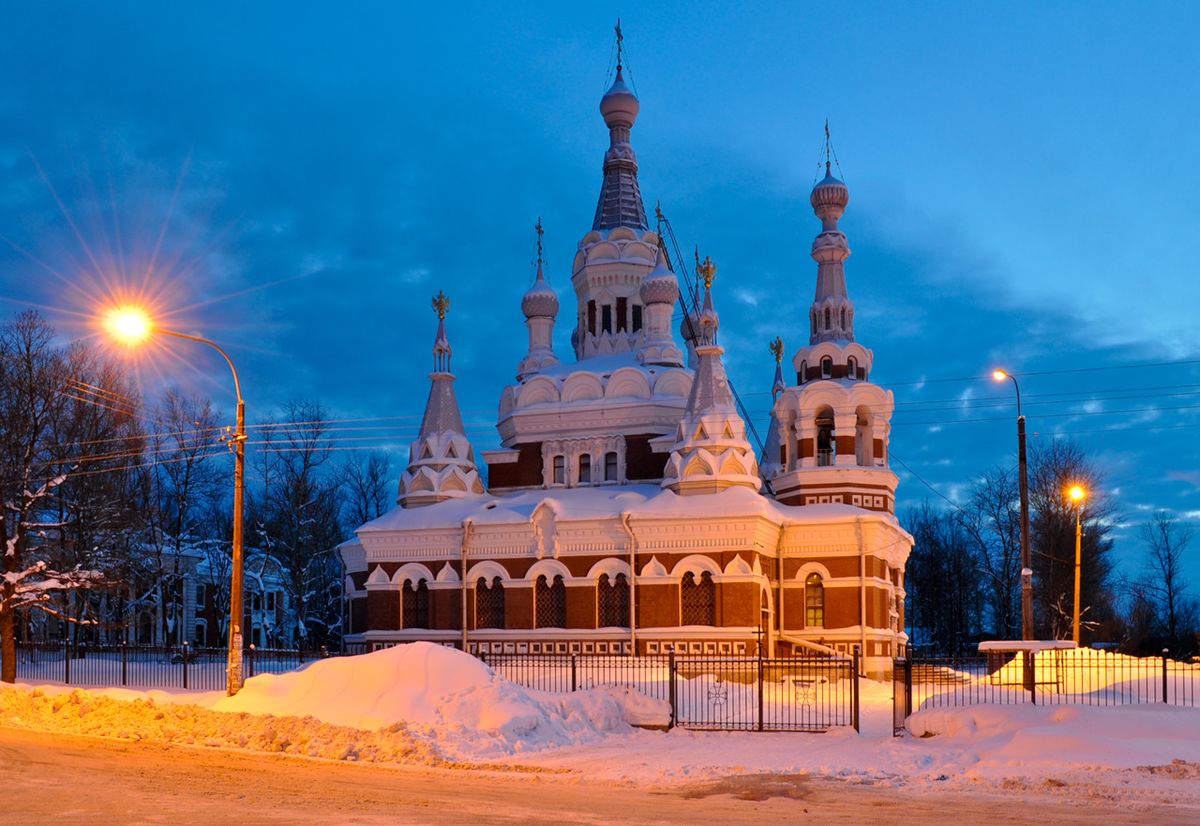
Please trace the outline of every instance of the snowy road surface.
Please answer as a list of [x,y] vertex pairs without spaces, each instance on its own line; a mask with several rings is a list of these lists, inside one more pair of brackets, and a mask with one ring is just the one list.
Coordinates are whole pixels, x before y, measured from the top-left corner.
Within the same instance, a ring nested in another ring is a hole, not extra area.
[[852,823],[879,821],[934,823],[1093,823],[1098,821],[1151,824],[1197,822],[1200,811],[1168,807],[1145,799],[1136,808],[1082,798],[1066,800],[1024,788],[1004,794],[915,794],[834,780],[790,775],[752,775],[658,788],[588,781],[577,773],[390,768],[211,749],[128,742],[0,728],[0,783],[7,822],[23,824],[70,820],[87,823],[470,823],[474,824],[551,823]]

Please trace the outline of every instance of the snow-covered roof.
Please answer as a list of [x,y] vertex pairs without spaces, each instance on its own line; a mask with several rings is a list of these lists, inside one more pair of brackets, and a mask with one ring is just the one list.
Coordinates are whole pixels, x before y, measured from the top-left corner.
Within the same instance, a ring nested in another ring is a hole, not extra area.
[[359,528],[358,534],[458,527],[468,518],[476,525],[528,523],[536,509],[543,504],[553,509],[558,521],[615,518],[626,512],[634,519],[703,519],[749,517],[760,516],[780,525],[822,522],[849,522],[862,517],[895,523],[895,518],[888,514],[840,504],[786,506],[743,486],[705,495],[682,496],[654,485],[625,485],[558,489],[527,490],[499,496],[486,494],[445,501],[415,509],[396,508]]

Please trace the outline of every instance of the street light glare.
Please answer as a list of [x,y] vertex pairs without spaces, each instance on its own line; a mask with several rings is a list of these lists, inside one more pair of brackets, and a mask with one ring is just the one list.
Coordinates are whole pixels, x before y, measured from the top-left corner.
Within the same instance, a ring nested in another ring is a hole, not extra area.
[[105,325],[111,335],[125,344],[132,345],[138,344],[146,340],[150,335],[153,329],[149,317],[144,310],[133,306],[121,306],[113,309],[108,312],[105,319]]
[[992,376],[995,381],[1003,381],[1008,378],[1008,373],[1001,369],[997,369],[993,371]]
[[1068,489],[1068,494],[1073,501],[1078,502],[1082,501],[1086,497],[1086,492],[1080,485],[1075,485]]

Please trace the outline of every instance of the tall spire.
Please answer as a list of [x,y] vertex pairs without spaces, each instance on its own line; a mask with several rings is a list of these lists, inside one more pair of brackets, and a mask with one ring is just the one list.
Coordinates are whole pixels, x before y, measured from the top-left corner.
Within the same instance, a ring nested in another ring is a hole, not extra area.
[[603,230],[623,226],[646,230],[648,224],[637,178],[638,165],[630,140],[630,133],[640,108],[638,99],[625,83],[623,73],[623,35],[619,19],[616,26],[617,54],[616,76],[613,84],[600,101],[600,111],[610,131],[610,146],[605,154],[603,167],[604,177],[593,224],[593,230]]
[[713,303],[711,289],[717,268],[707,256],[697,271],[704,280],[704,303],[699,313],[696,334],[697,367],[686,408],[676,434],[676,440],[666,467],[662,486],[681,494],[718,492],[732,486],[744,486],[757,490],[761,484],[756,457],[746,437],[745,423],[739,416],[722,360],[723,349],[715,342],[719,319]]
[[760,468],[764,479],[772,479],[783,471],[781,450],[782,438],[782,430],[775,404],[780,396],[787,388],[782,371],[782,360],[784,352],[784,343],[779,336],[769,343],[769,349],[775,360],[775,373],[771,391],[773,401],[767,433],[760,462]]
[[451,302],[441,290],[431,303],[438,317],[438,324],[434,347],[434,371],[430,373],[431,387],[418,437],[411,443],[409,462],[400,479],[398,503],[405,507],[432,504],[446,499],[484,493],[471,445],[466,437],[461,415],[453,387],[455,376],[450,371],[451,349],[445,329],[445,318]]
[[535,227],[537,251],[536,276],[533,284],[525,293],[522,300],[522,311],[525,316],[529,339],[528,351],[518,367],[518,380],[522,379],[548,366],[559,363],[553,351],[553,330],[559,306],[556,294],[545,279],[544,272],[543,238],[544,230],[539,216]]
[[846,237],[837,226],[849,200],[849,190],[842,181],[832,175],[831,160],[834,156],[827,120],[825,127],[825,177],[813,187],[810,199],[815,215],[822,221],[822,229],[813,242],[811,255],[818,265],[817,287],[810,313],[810,344],[833,340],[854,341],[853,322],[854,308],[847,291],[843,262],[851,255]]

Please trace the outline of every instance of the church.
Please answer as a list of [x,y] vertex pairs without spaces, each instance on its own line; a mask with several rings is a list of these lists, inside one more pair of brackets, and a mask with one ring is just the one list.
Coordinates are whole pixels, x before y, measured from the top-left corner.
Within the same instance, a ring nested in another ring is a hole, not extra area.
[[[543,270],[539,221],[537,275],[521,301],[529,345],[512,382],[500,391],[497,425],[501,448],[476,451],[466,435],[455,393],[448,299],[439,292],[430,389],[421,426],[400,479],[398,507],[361,527],[337,549],[344,565],[345,640],[372,648],[422,639],[478,653],[639,655],[665,653],[777,656],[862,653],[867,674],[883,674],[904,650],[904,569],[913,541],[895,519],[896,475],[888,468],[892,393],[870,382],[874,354],[857,341],[844,267],[851,248],[837,225],[849,201],[848,187],[827,169],[809,198],[820,225],[812,245],[816,281],[805,345],[794,353],[785,379],[782,340],[770,343],[776,362],[769,427],[759,456],[725,371],[719,333],[720,283],[712,260],[697,261],[695,291],[680,283],[666,244],[647,219],[631,137],[641,104],[624,79],[619,51],[615,79],[599,106],[609,137],[594,222],[579,241],[569,279],[574,298],[572,354],[556,353],[553,333],[562,308],[554,282]],[[677,306],[684,315],[678,339],[671,322]]]

